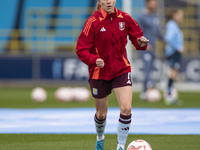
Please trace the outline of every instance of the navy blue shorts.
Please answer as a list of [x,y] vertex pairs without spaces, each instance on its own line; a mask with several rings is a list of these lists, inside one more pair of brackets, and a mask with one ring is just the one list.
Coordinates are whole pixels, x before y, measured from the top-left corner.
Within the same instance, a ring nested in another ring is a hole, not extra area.
[[117,88],[127,86],[132,86],[131,75],[131,73],[125,73],[121,75],[112,79],[112,80],[107,81],[107,80],[98,79],[98,80],[93,79],[89,79],[90,89],[91,87],[91,92],[94,98],[104,98],[110,94],[113,88]]
[[175,52],[175,53],[167,57],[167,60],[170,67],[171,68],[178,70],[180,70],[181,64],[181,56],[180,52]]

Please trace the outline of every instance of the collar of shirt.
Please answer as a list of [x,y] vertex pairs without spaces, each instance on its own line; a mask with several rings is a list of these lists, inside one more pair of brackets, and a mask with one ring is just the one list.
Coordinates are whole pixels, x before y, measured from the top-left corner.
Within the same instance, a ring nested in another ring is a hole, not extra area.
[[118,11],[116,7],[114,8],[115,10],[113,13],[109,14],[104,10],[103,9],[101,6],[100,11],[100,12],[103,18],[112,18],[117,17]]

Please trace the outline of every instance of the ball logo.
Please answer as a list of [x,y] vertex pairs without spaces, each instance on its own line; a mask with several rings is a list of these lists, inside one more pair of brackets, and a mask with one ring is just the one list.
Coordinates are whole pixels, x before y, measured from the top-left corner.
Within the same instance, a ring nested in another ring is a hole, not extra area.
[[138,146],[137,149],[135,146],[131,145],[128,149],[129,150],[138,150],[142,148],[142,146]]
[[125,28],[125,22],[119,22],[119,28],[122,32]]
[[128,146],[127,150],[152,150],[152,149],[149,143],[143,140],[139,139],[139,140],[132,141]]

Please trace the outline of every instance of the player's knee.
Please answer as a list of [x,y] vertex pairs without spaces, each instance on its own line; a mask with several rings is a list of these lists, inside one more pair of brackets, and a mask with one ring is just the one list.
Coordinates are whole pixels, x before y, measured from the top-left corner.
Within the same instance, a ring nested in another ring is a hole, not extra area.
[[100,120],[102,120],[106,118],[107,114],[108,113],[104,112],[97,111],[96,113],[96,117]]
[[131,106],[127,106],[122,108],[121,109],[121,114],[124,115],[130,115],[131,113]]

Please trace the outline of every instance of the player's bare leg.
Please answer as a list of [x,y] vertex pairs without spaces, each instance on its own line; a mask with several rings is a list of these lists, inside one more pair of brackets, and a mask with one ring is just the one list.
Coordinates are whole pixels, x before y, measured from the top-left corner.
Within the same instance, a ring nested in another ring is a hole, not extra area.
[[132,96],[132,87],[130,86],[124,86],[126,87],[115,88],[113,89],[117,99],[120,109],[120,115],[119,119],[117,132],[118,136],[118,141],[117,150],[122,150],[126,149],[123,147],[125,146],[128,134],[131,122],[131,114]]

